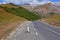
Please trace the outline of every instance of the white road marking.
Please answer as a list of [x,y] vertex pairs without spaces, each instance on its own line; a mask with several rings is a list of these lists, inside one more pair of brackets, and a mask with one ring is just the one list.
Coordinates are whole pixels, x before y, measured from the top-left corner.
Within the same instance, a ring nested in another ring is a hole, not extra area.
[[27,27],[27,31],[29,32],[29,27]]
[[38,35],[37,31],[36,34],[37,35]]

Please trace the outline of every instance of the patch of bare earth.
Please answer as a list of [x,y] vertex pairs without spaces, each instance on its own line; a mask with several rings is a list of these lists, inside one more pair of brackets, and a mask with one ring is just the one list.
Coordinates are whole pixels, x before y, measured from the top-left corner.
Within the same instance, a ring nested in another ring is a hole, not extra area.
[[52,16],[48,18],[42,19],[43,22],[47,22],[48,24],[60,27],[60,15],[55,15],[53,16]]

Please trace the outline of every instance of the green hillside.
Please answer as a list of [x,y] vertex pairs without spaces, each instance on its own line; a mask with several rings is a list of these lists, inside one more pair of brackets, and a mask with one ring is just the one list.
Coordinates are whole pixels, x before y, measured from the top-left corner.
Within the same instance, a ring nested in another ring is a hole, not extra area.
[[9,13],[11,13],[18,16],[22,17],[28,20],[36,20],[40,19],[40,17],[31,12],[30,12],[27,10],[21,7],[14,5],[12,6],[17,6],[15,8],[13,7],[10,8],[6,6],[5,7],[1,6],[3,9]]

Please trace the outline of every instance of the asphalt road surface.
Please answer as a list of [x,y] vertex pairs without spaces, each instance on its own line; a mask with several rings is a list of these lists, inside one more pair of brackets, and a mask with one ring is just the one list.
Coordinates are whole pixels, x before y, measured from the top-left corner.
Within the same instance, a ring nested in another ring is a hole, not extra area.
[[32,21],[34,22],[30,21],[28,21],[26,22],[19,26],[20,27],[16,29],[11,35],[11,36],[8,37],[7,40],[60,40],[60,28],[53,27],[43,23],[39,21]]

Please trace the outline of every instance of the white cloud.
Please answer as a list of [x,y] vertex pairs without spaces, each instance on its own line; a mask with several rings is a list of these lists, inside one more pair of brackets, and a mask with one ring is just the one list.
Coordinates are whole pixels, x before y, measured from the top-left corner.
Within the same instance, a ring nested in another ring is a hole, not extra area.
[[6,4],[6,2],[2,2],[2,4]]
[[32,6],[35,5],[33,6],[45,4],[47,3],[49,3],[52,2],[48,0],[36,1],[38,0],[34,0],[30,2],[27,3],[30,3]]
[[[21,3],[22,4],[22,3],[28,3],[32,5],[41,5],[41,4],[44,4],[50,2],[49,0],[40,0],[40,1],[37,0],[4,0],[5,2],[10,3],[11,1],[12,3],[19,4]],[[40,2],[41,1],[41,2]]]

